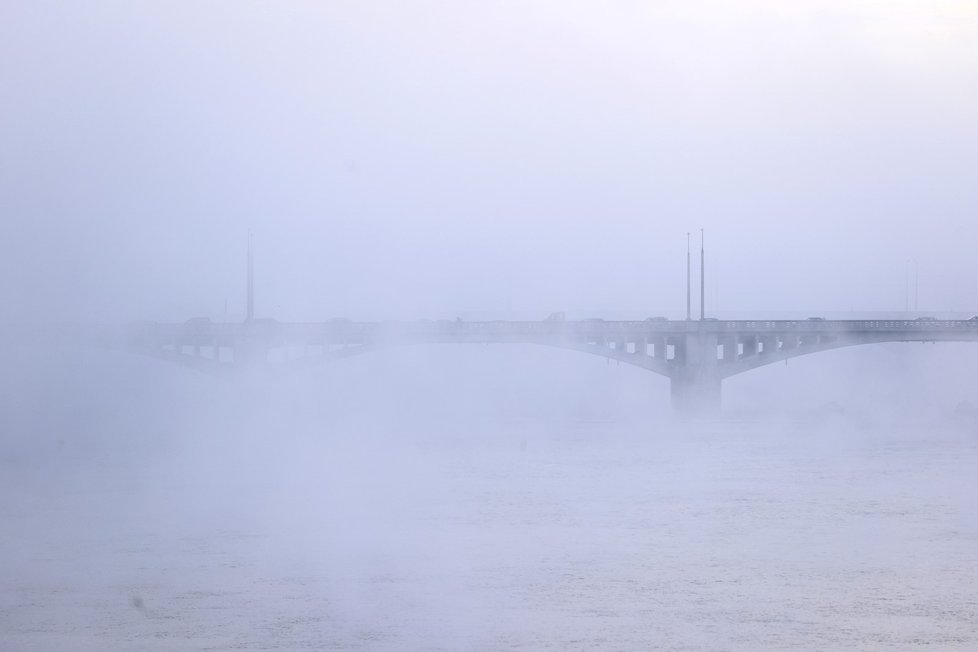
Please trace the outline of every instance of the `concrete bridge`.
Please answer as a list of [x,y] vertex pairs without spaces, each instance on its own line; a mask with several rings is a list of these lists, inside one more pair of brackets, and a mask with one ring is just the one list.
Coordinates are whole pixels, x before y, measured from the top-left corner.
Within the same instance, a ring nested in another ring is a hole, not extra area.
[[339,318],[317,323],[289,323],[253,318],[241,323],[215,323],[207,319],[193,319],[183,323],[140,322],[116,327],[65,327],[64,336],[139,353],[208,372],[223,373],[247,367],[261,366],[284,370],[370,352],[386,347],[417,344],[533,344],[566,348],[634,365],[670,378],[673,407],[682,414],[714,414],[720,411],[722,380],[728,377],[789,358],[849,346],[887,342],[978,342],[978,319],[852,320],[668,320],[657,317],[640,321],[609,321],[598,319],[567,321],[556,316],[542,321],[465,321],[357,322]]
[[966,320],[945,320],[923,317],[912,320],[719,320],[705,317],[705,271],[702,241],[700,252],[700,320],[691,319],[691,269],[688,233],[687,238],[686,320],[650,318],[641,321],[565,320],[560,312],[542,321],[464,321],[460,320],[360,322],[339,318],[317,323],[288,323],[254,317],[253,253],[249,234],[247,261],[247,316],[243,323],[217,323],[202,317],[179,323],[138,322],[120,326],[7,326],[0,335],[5,342],[32,341],[43,346],[56,342],[90,344],[135,352],[207,372],[220,373],[258,367],[288,370],[395,346],[425,344],[535,344],[575,350],[634,365],[670,378],[673,407],[680,413],[709,415],[720,413],[722,379],[768,364],[840,347],[887,342],[978,342],[978,317]]

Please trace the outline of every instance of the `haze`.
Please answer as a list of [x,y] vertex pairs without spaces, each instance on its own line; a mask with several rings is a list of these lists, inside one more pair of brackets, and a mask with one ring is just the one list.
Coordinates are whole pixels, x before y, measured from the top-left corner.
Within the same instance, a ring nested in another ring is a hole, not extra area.
[[[109,324],[244,321],[247,234],[254,240],[256,317],[288,322],[411,320],[542,320],[560,310],[573,319],[685,318],[687,233],[693,233],[695,288],[699,229],[706,231],[706,312],[722,319],[968,318],[977,315],[978,6],[965,0],[493,2],[45,2],[4,2],[0,23],[0,325]],[[759,369],[725,382],[722,415],[709,421],[676,419],[665,380],[638,368],[570,351],[524,345],[406,347],[324,364],[299,373],[203,374],[131,353],[3,338],[0,377],[0,648],[6,650],[403,649],[974,649],[978,644],[975,477],[978,454],[978,344],[879,344],[845,348]]]
[[721,310],[886,310],[903,308],[906,260],[919,260],[922,307],[965,310],[978,304],[972,286],[955,281],[976,274],[969,241],[974,216],[978,55],[973,47],[978,11],[968,2],[780,2],[450,3],[85,3],[7,3],[2,29],[2,89],[3,310],[8,319],[178,319],[194,316],[243,316],[243,255],[247,229],[256,233],[262,315],[288,320],[352,317],[433,317],[462,310],[621,310],[679,315],[683,307],[683,249],[686,230],[708,229]]

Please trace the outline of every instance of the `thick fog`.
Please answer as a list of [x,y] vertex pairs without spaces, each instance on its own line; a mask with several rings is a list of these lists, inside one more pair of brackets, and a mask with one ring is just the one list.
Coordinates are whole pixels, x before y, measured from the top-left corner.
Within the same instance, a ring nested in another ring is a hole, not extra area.
[[976,167],[978,93],[975,9],[969,2],[852,2],[558,2],[154,3],[6,3],[2,22],[3,150],[3,309],[15,318],[116,320],[202,317],[243,316],[242,271],[246,230],[255,232],[261,315],[283,319],[434,316],[465,310],[614,310],[682,314],[684,245],[686,231],[707,228],[719,310],[892,310],[905,308],[904,278],[908,260],[919,260],[921,308],[967,310],[978,304],[970,240],[976,203],[970,171]]
[[0,609],[1,650],[317,650],[974,649],[978,644],[978,511],[973,502],[978,446],[978,342],[888,343],[840,348],[769,365],[725,380],[720,417],[688,420],[672,412],[669,379],[612,359],[530,344],[426,344],[331,360],[288,374],[264,366],[207,374],[118,348],[21,335],[96,325],[245,321],[247,241],[254,238],[255,317],[286,323],[330,320],[541,320],[560,310],[571,320],[685,318],[687,233],[693,233],[693,313],[698,308],[700,228],[706,233],[706,314],[723,319],[967,319],[977,314],[978,7],[962,0],[437,2],[6,2],[0,9]]

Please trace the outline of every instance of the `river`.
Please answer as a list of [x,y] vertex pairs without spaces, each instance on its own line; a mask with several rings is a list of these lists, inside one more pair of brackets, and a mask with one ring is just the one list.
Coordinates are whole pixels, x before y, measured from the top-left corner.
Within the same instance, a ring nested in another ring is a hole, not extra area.
[[204,388],[211,380],[178,381],[107,402],[105,389],[125,386],[118,379],[51,390],[51,379],[34,379],[51,404],[18,407],[20,437],[7,439],[0,479],[0,647],[4,650],[615,650],[978,649],[978,435],[970,423],[922,420],[898,426],[825,413],[687,424],[640,415],[542,416],[463,409],[419,412],[325,409],[303,400]]

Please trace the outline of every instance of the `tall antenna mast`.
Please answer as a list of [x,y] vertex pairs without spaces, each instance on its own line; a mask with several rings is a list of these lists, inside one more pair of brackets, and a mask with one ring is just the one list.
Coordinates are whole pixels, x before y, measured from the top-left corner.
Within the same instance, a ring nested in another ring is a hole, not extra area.
[[700,309],[700,320],[705,319],[705,274],[704,235],[704,231],[701,227],[701,268]]
[[691,320],[691,264],[690,241],[690,233],[687,231],[687,277],[686,282],[686,319],[687,321]]
[[253,253],[252,234],[249,230],[248,235],[247,264],[247,314],[246,321],[251,322],[254,317],[254,286],[253,263]]
[[917,259],[914,259],[915,280],[914,283],[914,312],[918,311],[919,287],[919,264]]

